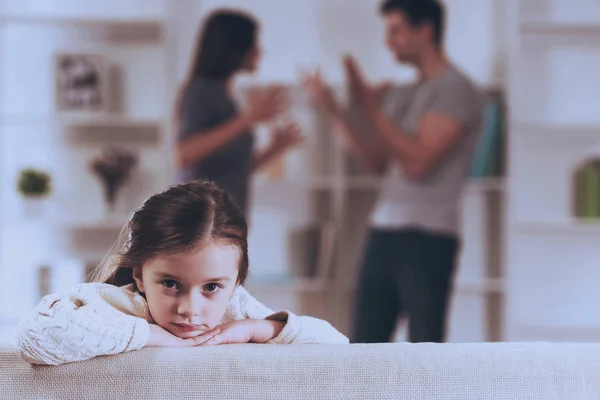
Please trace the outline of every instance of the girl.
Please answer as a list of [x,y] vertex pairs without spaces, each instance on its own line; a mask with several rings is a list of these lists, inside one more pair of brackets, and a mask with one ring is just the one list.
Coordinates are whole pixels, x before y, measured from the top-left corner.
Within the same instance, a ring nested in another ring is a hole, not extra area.
[[261,151],[255,151],[252,129],[256,124],[271,121],[283,113],[288,105],[281,88],[273,87],[253,96],[248,107],[240,110],[234,102],[231,92],[234,80],[239,74],[255,72],[260,59],[258,22],[251,16],[239,11],[217,10],[208,16],[199,35],[187,78],[182,88],[175,110],[175,123],[178,134],[175,158],[181,181],[204,179],[213,181],[228,192],[247,216],[248,189],[251,174],[270,163],[298,144],[302,138],[298,125],[291,123],[281,125],[272,132],[271,142]]
[[249,269],[246,221],[240,209],[224,190],[209,182],[192,181],[174,186],[149,198],[132,215],[123,232],[123,244],[117,243],[118,253],[108,255],[95,272],[94,282],[77,285],[68,292],[52,294],[43,298],[38,306],[20,322],[15,332],[15,341],[21,357],[30,363],[55,365],[151,347],[186,347],[241,343],[297,344],[310,343],[348,344],[348,339],[325,321],[308,317],[301,317],[285,311],[275,313],[252,297],[243,287]]

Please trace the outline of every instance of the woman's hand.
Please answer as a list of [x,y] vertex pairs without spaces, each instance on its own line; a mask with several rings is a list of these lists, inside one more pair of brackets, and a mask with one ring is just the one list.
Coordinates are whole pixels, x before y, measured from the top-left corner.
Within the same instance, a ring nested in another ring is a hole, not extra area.
[[262,122],[267,122],[278,116],[289,108],[289,102],[285,91],[282,86],[271,86],[263,90],[251,91],[248,97],[249,103],[245,113],[246,116],[252,124]]
[[284,326],[283,322],[258,319],[245,319],[247,320],[234,321],[217,326],[213,330],[206,332],[213,337],[200,344],[203,345],[236,344],[251,343],[264,343],[274,338],[280,333]]
[[217,329],[214,329],[207,331],[196,337],[184,339],[176,336],[172,334],[160,326],[155,324],[150,324],[150,333],[148,341],[144,347],[192,347],[200,345],[213,338],[221,332]]
[[312,73],[300,71],[302,84],[305,89],[319,106],[327,113],[333,116],[337,115],[342,111],[333,93],[324,81],[319,70],[315,71],[317,72]]
[[279,154],[288,149],[294,147],[302,142],[304,138],[301,130],[297,123],[290,122],[273,129],[270,142],[268,146],[269,150]]

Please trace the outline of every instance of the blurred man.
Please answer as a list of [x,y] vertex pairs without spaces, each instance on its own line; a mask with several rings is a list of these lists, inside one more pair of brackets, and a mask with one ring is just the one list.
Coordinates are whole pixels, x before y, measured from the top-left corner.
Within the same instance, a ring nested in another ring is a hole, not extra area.
[[358,96],[362,109],[374,128],[372,134],[376,140],[364,140],[365,136],[357,133],[318,73],[304,76],[304,84],[318,103],[330,116],[355,156],[367,170],[375,174],[386,174],[376,207],[371,217],[370,232],[361,270],[352,342],[390,342],[399,316],[408,316],[409,340],[413,342],[444,342],[447,310],[460,242],[458,223],[459,202],[483,120],[483,96],[467,77],[446,59],[443,46],[445,12],[441,4],[433,0],[387,0],[382,3],[380,10],[385,22],[387,46],[399,62],[417,68],[419,79],[412,84],[389,90],[381,108],[376,100],[376,89],[367,85],[357,64],[351,57],[344,61],[351,90]]

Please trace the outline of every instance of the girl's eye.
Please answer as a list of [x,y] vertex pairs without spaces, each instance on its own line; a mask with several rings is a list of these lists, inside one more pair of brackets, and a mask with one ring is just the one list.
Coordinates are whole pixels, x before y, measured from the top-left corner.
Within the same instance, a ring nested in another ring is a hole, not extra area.
[[162,283],[163,286],[168,289],[178,289],[179,287],[178,283],[176,281],[172,280],[164,280]]
[[205,290],[208,292],[213,293],[220,289],[220,287],[218,284],[214,283],[210,283],[205,286]]

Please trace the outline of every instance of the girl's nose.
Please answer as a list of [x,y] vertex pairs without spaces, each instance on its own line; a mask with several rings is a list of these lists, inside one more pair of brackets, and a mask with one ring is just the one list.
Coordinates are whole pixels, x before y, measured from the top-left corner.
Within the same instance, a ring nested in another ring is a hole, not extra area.
[[180,303],[179,301],[177,312],[181,315],[190,318],[202,315],[204,305],[206,300],[202,294],[200,290],[193,290],[184,296],[180,297]]

